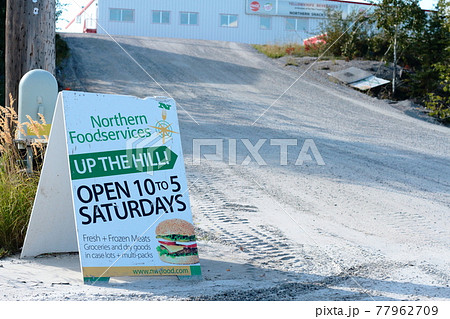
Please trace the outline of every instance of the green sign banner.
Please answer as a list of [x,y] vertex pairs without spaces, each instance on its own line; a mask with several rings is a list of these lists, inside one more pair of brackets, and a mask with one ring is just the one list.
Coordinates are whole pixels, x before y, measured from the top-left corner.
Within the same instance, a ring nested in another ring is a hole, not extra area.
[[172,170],[178,157],[178,155],[164,145],[160,147],[155,147],[132,149],[121,150],[78,154],[69,156],[71,176],[72,180],[118,175],[166,170]]

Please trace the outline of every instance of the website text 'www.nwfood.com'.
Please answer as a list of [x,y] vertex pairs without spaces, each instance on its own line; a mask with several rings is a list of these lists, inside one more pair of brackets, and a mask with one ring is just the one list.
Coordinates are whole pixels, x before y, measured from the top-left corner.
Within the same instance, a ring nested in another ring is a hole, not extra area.
[[161,275],[180,274],[189,274],[191,270],[187,269],[177,269],[173,268],[169,269],[162,268],[158,269],[134,269],[133,272],[134,275]]

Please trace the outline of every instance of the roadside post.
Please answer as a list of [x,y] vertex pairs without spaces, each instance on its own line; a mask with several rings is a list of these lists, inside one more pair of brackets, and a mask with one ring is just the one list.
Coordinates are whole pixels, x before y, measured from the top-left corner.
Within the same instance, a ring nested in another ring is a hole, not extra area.
[[[29,122],[28,116],[33,120],[42,124],[42,129],[38,132],[38,136],[28,127],[24,127],[24,132],[19,131],[17,141],[19,149],[26,149],[26,158],[27,172],[30,173],[33,171],[33,153],[31,143],[38,141],[45,144],[46,140],[39,137],[44,136],[49,136],[52,121],[58,93],[58,87],[56,79],[50,72],[44,70],[36,69],[28,72],[21,79],[19,85],[19,93],[18,120],[21,124]],[[45,119],[45,125],[39,115],[39,114]]]
[[181,279],[202,279],[197,246],[192,218],[180,136],[176,105],[175,100],[161,97],[140,99],[135,97],[67,91],[59,93],[47,150],[36,197],[21,256],[30,257],[45,253],[78,251],[85,284],[108,281],[110,277],[174,275]]

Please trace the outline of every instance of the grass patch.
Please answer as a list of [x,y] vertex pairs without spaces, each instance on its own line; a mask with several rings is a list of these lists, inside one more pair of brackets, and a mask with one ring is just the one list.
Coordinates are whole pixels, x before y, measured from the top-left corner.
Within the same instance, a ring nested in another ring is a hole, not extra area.
[[253,45],[254,48],[261,53],[262,53],[271,58],[280,58],[287,55],[298,56],[304,56],[304,52],[305,50],[303,45],[298,44],[272,45],[266,44],[264,45]]
[[19,164],[15,163],[11,166],[13,161],[11,152],[4,152],[0,157],[0,257],[19,251],[23,244],[30,215],[39,179],[38,174],[28,175],[26,172]]
[[[270,45],[272,44],[258,45],[253,45],[254,48],[261,53],[262,53],[271,58],[277,59],[285,56],[298,57],[318,57],[325,49],[325,44],[320,44],[304,45],[296,43],[290,43],[292,44],[276,45],[278,44]],[[329,56],[325,57],[322,57],[322,59],[330,59],[335,57]]]
[[[27,173],[23,163],[23,152],[17,146],[14,140],[18,131],[25,131],[23,127],[26,125],[29,129],[35,133],[42,128],[41,121],[45,125],[45,121],[42,117],[40,122],[29,119],[30,122],[22,124],[18,123],[17,114],[13,107],[13,101],[11,101],[11,107],[0,107],[0,258],[19,251],[23,244],[38,184],[39,180],[40,170],[32,173]],[[35,154],[35,158],[42,159],[44,146],[36,143],[31,145]]]

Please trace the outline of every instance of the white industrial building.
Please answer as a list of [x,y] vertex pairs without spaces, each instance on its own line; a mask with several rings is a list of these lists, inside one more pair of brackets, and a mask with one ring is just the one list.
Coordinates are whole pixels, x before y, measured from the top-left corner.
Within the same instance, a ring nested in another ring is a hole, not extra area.
[[[101,34],[180,38],[228,41],[256,44],[298,42],[320,33],[320,25],[326,18],[326,9],[331,8],[342,11],[344,15],[356,10],[361,11],[372,10],[371,4],[363,0],[358,1],[350,0],[299,0],[295,1],[273,0],[258,1],[254,0],[133,0],[129,1],[119,0],[97,0],[88,2],[91,12],[94,7],[97,18],[96,32]],[[81,21],[86,10],[78,15]],[[92,32],[92,28],[88,28],[88,32]],[[85,18],[93,20],[90,16]]]

